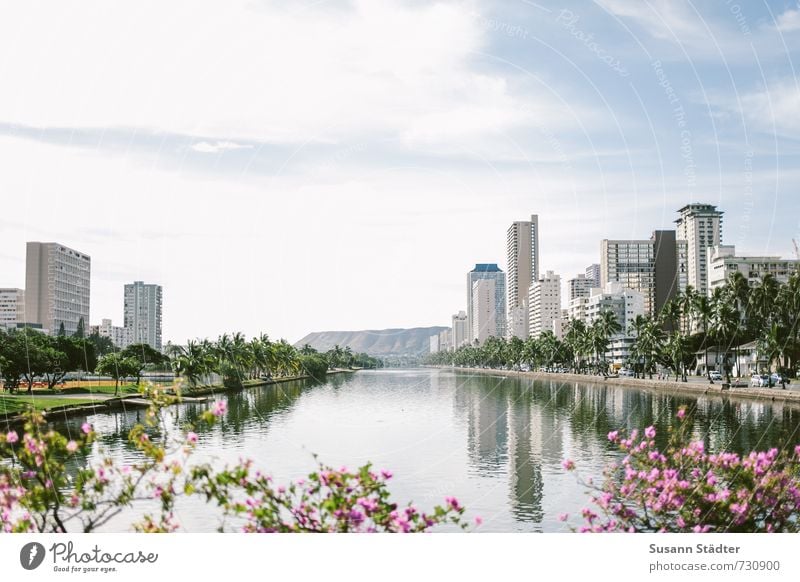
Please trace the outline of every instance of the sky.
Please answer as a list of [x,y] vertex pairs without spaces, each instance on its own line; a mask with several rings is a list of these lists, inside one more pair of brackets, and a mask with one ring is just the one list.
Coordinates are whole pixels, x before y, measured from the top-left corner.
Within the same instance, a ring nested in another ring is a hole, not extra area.
[[177,1],[35,1],[2,3],[0,23],[0,287],[24,287],[25,241],[58,241],[92,257],[92,324],[108,317],[122,324],[123,285],[136,279],[164,286],[164,339],[176,342],[233,331],[297,340],[312,331],[448,325],[452,314],[466,307],[465,276],[476,262],[495,262],[505,268],[506,231],[511,222],[539,214],[541,267],[568,279],[599,260],[601,238],[648,238],[654,229],[671,228],[678,208],[689,202],[711,202],[724,211],[723,242],[745,253],[793,256],[792,238],[800,239],[800,87],[796,70],[800,49],[800,8],[796,0],[612,0],[550,2],[525,0]]

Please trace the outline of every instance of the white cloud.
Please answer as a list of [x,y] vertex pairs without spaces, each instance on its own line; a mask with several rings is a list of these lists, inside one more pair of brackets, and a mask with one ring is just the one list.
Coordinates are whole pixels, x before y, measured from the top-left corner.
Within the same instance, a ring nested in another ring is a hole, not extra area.
[[[473,56],[485,46],[487,32],[474,17],[474,0],[449,0],[433,3],[405,3],[398,0],[355,0],[350,7],[324,10],[279,7],[274,4],[254,4],[248,0],[172,2],[140,0],[109,4],[103,0],[67,1],[47,4],[45,19],[40,2],[6,5],[0,11],[0,75],[5,89],[0,93],[0,121],[40,127],[129,127],[202,136],[210,145],[215,137],[276,142],[338,141],[365,134],[417,135],[421,118],[435,124],[439,115],[457,104],[473,118],[511,124],[525,119],[507,112],[498,120],[498,104],[512,113],[520,100],[509,93],[501,77],[475,73],[471,68]],[[473,122],[463,131],[479,135],[489,128]]]
[[691,2],[671,0],[651,0],[646,2],[623,0],[596,0],[596,2],[614,15],[632,20],[642,27],[653,37],[669,41],[694,42],[708,38],[708,33],[703,25],[702,18],[690,9]]
[[782,32],[792,32],[800,30],[800,5],[796,9],[788,9],[777,17],[776,21],[776,28]]
[[775,82],[763,88],[741,94],[738,101],[731,97],[719,97],[715,99],[716,105],[724,115],[726,111],[735,114],[737,119],[742,119],[751,128],[769,134],[775,134],[800,138],[800,118],[797,114],[800,109],[800,88],[796,81],[783,79]]
[[240,144],[229,141],[217,141],[213,142],[201,141],[190,146],[192,150],[203,153],[218,153],[227,150],[248,149],[252,149],[252,145]]

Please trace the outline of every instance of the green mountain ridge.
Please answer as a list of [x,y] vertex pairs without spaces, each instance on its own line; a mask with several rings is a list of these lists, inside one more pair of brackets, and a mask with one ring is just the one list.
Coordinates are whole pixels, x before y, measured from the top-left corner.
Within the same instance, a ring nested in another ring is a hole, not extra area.
[[399,328],[379,330],[343,331],[326,331],[310,333],[293,345],[299,348],[307,343],[322,353],[337,345],[350,348],[353,352],[362,353],[377,357],[384,356],[417,356],[428,353],[430,348],[430,337],[448,328],[439,326],[403,329]]

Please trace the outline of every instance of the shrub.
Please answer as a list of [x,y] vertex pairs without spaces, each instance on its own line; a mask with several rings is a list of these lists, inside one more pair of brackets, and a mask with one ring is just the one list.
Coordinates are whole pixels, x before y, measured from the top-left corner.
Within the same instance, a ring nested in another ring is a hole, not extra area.
[[[656,430],[652,427],[647,427],[641,435],[635,429],[626,439],[619,431],[609,432],[608,439],[625,455],[620,463],[612,464],[606,471],[602,486],[594,490],[590,497],[592,507],[584,509],[582,515],[586,524],[579,529],[584,532],[692,532],[696,533],[747,532],[800,532],[800,445],[790,451],[774,449],[742,455],[725,452],[712,454],[706,451],[702,441],[692,441],[686,411],[683,407],[678,413],[679,426],[671,432],[668,446],[662,452],[655,445]],[[563,465],[568,470],[575,470],[574,462],[567,460]]]

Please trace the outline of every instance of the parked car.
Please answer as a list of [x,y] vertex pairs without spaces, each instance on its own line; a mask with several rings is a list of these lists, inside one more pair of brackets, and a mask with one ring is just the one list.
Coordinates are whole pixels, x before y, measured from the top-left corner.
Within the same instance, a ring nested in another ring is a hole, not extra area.
[[619,377],[633,377],[634,373],[633,370],[622,368],[624,369],[620,369],[618,373]]
[[787,377],[777,373],[773,373],[770,377],[771,381],[773,385],[778,385],[784,383],[789,384],[791,380]]
[[712,380],[717,381],[721,381],[722,379],[722,375],[719,371],[715,370],[714,370],[709,373],[709,378]]
[[755,387],[769,387],[771,384],[769,375],[754,374],[751,378],[750,386]]

